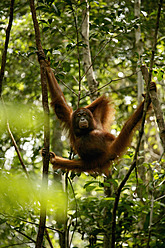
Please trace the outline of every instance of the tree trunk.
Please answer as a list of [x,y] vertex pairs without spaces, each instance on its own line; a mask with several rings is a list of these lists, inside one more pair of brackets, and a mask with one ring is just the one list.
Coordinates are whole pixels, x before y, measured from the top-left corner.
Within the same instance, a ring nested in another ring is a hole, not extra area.
[[[138,96],[138,104],[140,104],[142,100],[142,94],[144,91],[144,83],[141,71],[138,66],[140,63],[141,65],[141,56],[143,52],[143,45],[141,41],[141,30],[140,26],[136,29],[135,30],[135,48],[138,54],[139,58],[139,60],[137,66],[137,78]],[[144,147],[144,139],[143,137],[141,143],[140,147],[141,155],[137,165],[138,167],[138,174],[140,178],[143,182],[145,185],[146,177],[145,172],[145,168],[144,166],[140,166],[144,163],[145,158]],[[140,17],[141,0],[135,0],[134,7],[134,12],[135,18],[139,19]],[[142,196],[141,187],[138,187],[137,191],[140,198],[141,200],[142,198]]]
[[[86,6],[83,12],[82,33],[82,39],[85,46],[83,49],[83,58],[84,70],[86,74],[87,81],[88,83],[89,89],[91,93],[91,100],[95,100],[98,96],[97,90],[98,84],[95,78],[91,57],[90,47],[89,40],[89,5],[87,0],[85,0],[81,1],[86,3]],[[95,93],[92,94],[92,91],[93,92]]]

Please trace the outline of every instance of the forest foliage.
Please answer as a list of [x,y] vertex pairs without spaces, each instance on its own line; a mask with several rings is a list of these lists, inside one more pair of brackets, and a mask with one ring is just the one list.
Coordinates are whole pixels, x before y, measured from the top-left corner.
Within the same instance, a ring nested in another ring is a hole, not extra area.
[[[126,153],[111,169],[112,175],[107,179],[105,175],[91,175],[87,173],[67,173],[60,170],[54,171],[49,165],[48,188],[43,186],[42,173],[43,167],[42,158],[40,152],[44,145],[44,114],[42,104],[42,94],[40,72],[40,68],[37,58],[37,50],[35,40],[35,35],[29,2],[24,0],[15,0],[14,9],[14,17],[11,31],[1,95],[0,110],[0,247],[36,247],[36,243],[40,218],[41,202],[43,202],[46,210],[46,227],[42,247],[113,247],[111,237],[112,233],[113,211],[117,189],[127,173],[133,161],[139,135],[136,130],[131,146]],[[89,0],[89,39],[93,70],[98,83],[97,87],[99,95],[105,94],[110,97],[115,109],[115,117],[110,132],[117,136],[125,122],[138,105],[138,84],[140,68],[143,63],[149,68],[152,55],[158,8],[158,1],[145,0],[141,2],[139,16],[135,16],[136,1],[112,1],[107,0],[95,1]],[[121,192],[116,214],[116,234],[115,247],[164,247],[165,241],[165,165],[163,147],[153,109],[152,108],[146,118],[143,137],[138,157],[138,164],[129,177]],[[68,0],[64,1],[52,0],[39,0],[35,3],[41,35],[41,41],[46,58],[50,58],[51,66],[67,101],[76,110],[79,101],[80,106],[85,106],[91,102],[88,82],[84,73],[83,56],[83,50],[86,46],[83,42],[81,32],[83,17],[86,1],[80,1]],[[163,3],[161,13],[156,48],[152,73],[152,79],[157,85],[157,92],[162,112],[165,113],[165,78],[164,74],[165,66],[165,28],[164,24],[165,8]],[[69,158],[71,150],[66,133],[62,131],[61,126],[50,106],[50,150],[54,151],[57,155]],[[1,63],[6,35],[6,30],[9,20],[10,0],[0,2],[0,61]],[[20,159],[11,139],[11,132],[16,143],[22,158],[25,168],[22,167]],[[136,34],[140,34],[140,39],[137,44]],[[141,83],[146,91],[146,84],[141,79]]]

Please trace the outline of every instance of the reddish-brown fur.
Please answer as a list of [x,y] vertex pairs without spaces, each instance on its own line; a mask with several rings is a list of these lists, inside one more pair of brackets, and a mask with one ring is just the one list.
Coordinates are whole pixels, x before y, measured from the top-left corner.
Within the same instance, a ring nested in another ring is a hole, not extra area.
[[[51,69],[48,64],[47,69],[47,74],[48,82],[52,100],[52,105],[57,116],[62,122],[67,130],[69,130],[69,136],[71,144],[75,152],[80,156],[80,160],[70,160],[57,156],[52,152],[50,154],[50,161],[53,165],[54,169],[60,168],[68,170],[85,171],[103,172],[107,173],[111,162],[121,156],[129,145],[135,128],[141,120],[143,112],[144,104],[144,100],[130,118],[126,122],[117,138],[113,135],[108,132],[108,127],[111,122],[113,114],[113,110],[110,104],[108,99],[104,96],[99,97],[93,102],[89,105],[84,108],[79,109],[73,112],[71,107],[67,103],[61,90]],[[79,111],[86,118],[90,128],[84,129],[80,129],[77,123],[79,123]],[[152,90],[156,90],[156,85],[152,82],[151,87]],[[148,106],[148,108],[150,104],[150,100]]]

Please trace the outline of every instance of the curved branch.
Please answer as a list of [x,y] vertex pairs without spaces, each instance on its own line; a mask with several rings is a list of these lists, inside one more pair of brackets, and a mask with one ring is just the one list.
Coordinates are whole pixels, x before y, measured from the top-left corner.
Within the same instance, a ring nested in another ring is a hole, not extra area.
[[28,179],[29,177],[29,175],[24,163],[20,152],[14,137],[11,131],[8,121],[7,122],[7,129],[12,141],[14,146],[20,162],[25,173],[27,177]]

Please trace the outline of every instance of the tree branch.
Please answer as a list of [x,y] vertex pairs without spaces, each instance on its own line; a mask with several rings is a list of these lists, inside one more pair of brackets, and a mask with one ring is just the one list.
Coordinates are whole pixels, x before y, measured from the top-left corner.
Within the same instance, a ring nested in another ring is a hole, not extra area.
[[72,1],[69,1],[70,6],[73,14],[74,21],[76,32],[76,42],[77,52],[78,58],[78,62],[79,68],[78,66],[79,70],[79,81],[78,79],[79,85],[78,100],[77,109],[79,106],[81,91],[81,69],[80,56],[79,41],[79,32],[78,28],[77,17],[75,16],[75,12],[73,6]]
[[[43,159],[43,173],[42,186],[42,190],[43,190],[47,189],[48,185],[48,179],[49,159],[49,142],[50,144],[49,138],[50,134],[49,125],[49,114],[48,97],[47,88],[46,69],[45,56],[41,43],[39,26],[36,15],[36,11],[34,3],[34,0],[30,0],[30,5],[32,16],[35,32],[36,45],[38,50],[38,58],[40,65],[41,80],[42,90],[42,101],[44,112],[44,145],[46,153]],[[37,238],[36,244],[36,248],[41,248],[42,246],[45,228],[46,220],[46,204],[45,199],[41,199],[40,216],[39,228]]]
[[24,163],[20,152],[14,137],[11,131],[8,121],[7,122],[7,129],[12,141],[14,146],[19,159],[23,169],[27,177],[29,178],[29,175],[26,168]]
[[116,225],[116,212],[117,210],[120,197],[121,191],[128,179],[131,173],[136,166],[137,162],[137,158],[141,141],[144,130],[144,125],[146,113],[149,97],[149,90],[151,79],[152,72],[154,61],[154,56],[156,48],[157,38],[158,28],[159,26],[160,12],[162,5],[163,0],[160,0],[160,3],[158,8],[157,21],[155,31],[155,35],[152,53],[150,63],[150,68],[149,75],[147,83],[147,90],[146,95],[144,108],[142,120],[141,128],[139,132],[139,137],[135,153],[134,160],[130,168],[125,177],[119,186],[117,190],[115,200],[113,209],[112,222],[112,244],[111,248],[115,248],[115,244],[116,238],[115,239]]
[[93,69],[91,58],[90,46],[89,41],[89,5],[88,0],[84,0],[80,1],[85,3],[85,8],[83,11],[82,34],[83,42],[85,46],[84,48],[83,46],[83,57],[84,71],[85,71],[88,84],[90,92],[95,92],[95,93],[91,95],[92,100],[94,100],[98,97],[98,93],[97,89],[98,87],[98,83],[95,78],[95,75]]
[[[152,103],[152,104],[156,118],[159,129],[159,133],[160,137],[163,147],[163,148],[165,152],[165,124],[162,111],[161,108],[157,93],[158,92],[152,91],[150,91],[150,95]],[[148,83],[149,77],[149,75],[147,67],[144,64],[141,68],[144,79],[146,83]]]
[[[159,129],[159,133],[163,148],[165,152],[165,124],[162,111],[160,105],[157,94],[155,91],[150,91],[150,95],[154,111]],[[163,0],[160,0],[157,17],[156,27],[155,31],[154,40],[153,46],[151,59],[150,63],[150,67],[149,72],[146,66],[142,66],[141,68],[144,79],[147,84],[149,84],[151,80],[152,74],[153,65],[154,61],[154,57],[156,50],[157,40],[159,25],[161,9],[162,8]]]
[[87,96],[88,96],[96,92],[97,91],[99,91],[111,84],[113,82],[119,81],[124,79],[129,78],[139,72],[137,71],[135,72],[134,72],[131,74],[127,76],[122,77],[114,79],[112,79],[107,83],[97,89],[92,92],[88,92],[83,96],[82,96],[80,100],[81,100]]
[[2,57],[1,67],[0,76],[0,98],[2,94],[2,83],[3,81],[5,68],[6,64],[6,60],[7,52],[9,41],[11,28],[12,26],[13,18],[14,8],[14,4],[15,0],[11,0],[10,9],[9,21],[8,26],[6,30],[6,37],[4,49]]

